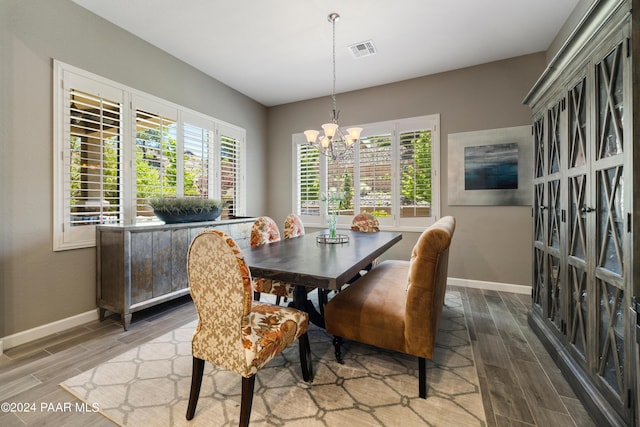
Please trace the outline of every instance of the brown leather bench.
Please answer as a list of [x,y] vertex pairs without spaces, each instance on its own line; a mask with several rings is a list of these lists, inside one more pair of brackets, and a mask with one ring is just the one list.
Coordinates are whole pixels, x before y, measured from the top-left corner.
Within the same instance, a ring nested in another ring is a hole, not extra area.
[[440,316],[442,311],[446,289],[449,248],[455,228],[455,218],[448,216],[442,218],[423,232],[413,249],[410,261],[396,260],[384,261],[335,296],[325,307],[326,332],[333,334],[336,357],[339,362],[343,363],[340,347],[343,337],[352,340],[386,349],[413,355],[419,357],[419,395],[426,399],[426,359],[431,359],[433,355]]

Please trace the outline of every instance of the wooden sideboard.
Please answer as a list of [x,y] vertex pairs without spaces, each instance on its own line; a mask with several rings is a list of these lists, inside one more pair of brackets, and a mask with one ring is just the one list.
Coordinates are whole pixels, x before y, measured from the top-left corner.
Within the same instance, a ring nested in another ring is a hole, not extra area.
[[187,273],[187,252],[192,239],[201,231],[208,228],[215,228],[225,232],[233,238],[241,249],[249,248],[250,244],[250,231],[255,218],[243,218],[239,219],[177,224],[121,225],[101,225],[96,227],[97,271],[97,303],[100,313],[100,319],[103,320],[107,311],[120,314],[124,329],[127,330],[131,321],[132,313],[179,297],[189,293]]

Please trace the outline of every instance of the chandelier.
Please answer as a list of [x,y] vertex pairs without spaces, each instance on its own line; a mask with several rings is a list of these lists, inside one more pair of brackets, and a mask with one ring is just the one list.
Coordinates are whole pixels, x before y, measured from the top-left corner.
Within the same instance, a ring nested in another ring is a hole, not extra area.
[[306,130],[304,133],[309,144],[316,147],[320,153],[328,157],[334,161],[345,157],[352,152],[354,146],[359,140],[362,129],[357,127],[348,128],[344,134],[340,129],[338,123],[340,110],[337,111],[335,91],[336,81],[335,24],[341,16],[336,13],[332,13],[328,15],[328,21],[332,23],[333,31],[333,83],[332,94],[333,108],[330,112],[330,122],[322,125],[324,134],[320,135],[320,132],[316,130]]

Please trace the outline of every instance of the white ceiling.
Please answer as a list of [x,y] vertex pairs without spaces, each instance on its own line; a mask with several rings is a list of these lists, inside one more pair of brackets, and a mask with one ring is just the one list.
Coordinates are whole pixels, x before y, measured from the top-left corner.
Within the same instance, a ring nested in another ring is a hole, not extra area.
[[[257,0],[72,0],[77,4],[132,33],[264,105],[270,106],[328,95],[332,89],[332,28],[327,19],[328,13],[337,12],[342,16],[336,25],[336,93],[350,91],[546,50],[579,0]],[[372,56],[354,59],[347,46],[372,39],[378,53]]]

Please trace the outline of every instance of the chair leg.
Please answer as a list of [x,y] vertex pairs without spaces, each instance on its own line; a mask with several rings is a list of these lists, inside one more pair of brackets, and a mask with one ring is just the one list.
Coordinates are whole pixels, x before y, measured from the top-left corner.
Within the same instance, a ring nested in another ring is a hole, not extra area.
[[306,333],[301,335],[298,340],[302,375],[305,382],[312,382],[314,377],[313,367],[309,341],[308,334]]
[[344,364],[344,360],[342,358],[340,347],[343,341],[342,337],[336,336],[334,336],[333,340],[333,344],[334,346],[336,359],[340,364]]
[[255,382],[255,374],[250,377],[242,377],[242,389],[240,421],[239,424],[240,427],[248,427],[250,418]]
[[200,391],[202,380],[205,360],[194,357],[193,358],[192,377],[190,394],[188,406],[186,415],[186,419],[189,420],[193,419],[195,412]]
[[419,357],[418,362],[419,360],[419,396],[424,399],[426,399],[426,390],[427,386],[426,379],[426,363],[425,358]]
[[254,301],[260,301],[261,293],[259,292],[254,291],[253,293]]

